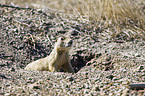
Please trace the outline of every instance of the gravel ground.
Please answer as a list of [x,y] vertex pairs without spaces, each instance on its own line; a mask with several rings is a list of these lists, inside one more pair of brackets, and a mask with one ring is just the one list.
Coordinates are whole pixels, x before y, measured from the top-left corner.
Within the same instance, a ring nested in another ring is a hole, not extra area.
[[[119,96],[134,95],[141,96],[145,95],[145,90],[134,90],[130,89],[129,84],[132,83],[136,83],[145,82],[145,47],[144,41],[140,39],[126,40],[123,38],[117,38],[114,40],[125,40],[122,42],[117,42],[112,40],[110,35],[108,29],[99,28],[92,30],[86,29],[87,24],[83,23],[79,24],[73,17],[70,21],[63,13],[61,13],[49,10],[31,9],[26,9],[6,7],[1,6],[0,9],[0,48],[0,83],[1,81],[0,90],[0,95],[9,95],[13,96],[18,95],[53,95],[51,96],[60,95],[67,95],[71,96],[76,95],[96,96],[101,95]],[[70,34],[71,38],[74,39],[74,44],[72,49],[70,53],[71,59],[71,63],[76,73],[73,74],[67,73],[62,70],[56,73],[43,71],[44,72],[34,71],[27,71],[23,70],[26,65],[32,61],[45,57],[50,54],[54,46],[53,46],[56,40],[56,38],[64,34]]]

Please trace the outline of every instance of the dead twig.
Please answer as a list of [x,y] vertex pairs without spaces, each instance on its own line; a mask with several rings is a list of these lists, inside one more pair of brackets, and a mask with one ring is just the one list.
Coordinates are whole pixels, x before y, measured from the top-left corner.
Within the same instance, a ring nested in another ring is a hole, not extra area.
[[0,7],[7,7],[19,9],[31,9],[31,8],[19,7],[10,5],[0,4]]
[[129,84],[130,88],[133,89],[137,90],[141,90],[145,88],[145,82],[141,83],[133,83]]

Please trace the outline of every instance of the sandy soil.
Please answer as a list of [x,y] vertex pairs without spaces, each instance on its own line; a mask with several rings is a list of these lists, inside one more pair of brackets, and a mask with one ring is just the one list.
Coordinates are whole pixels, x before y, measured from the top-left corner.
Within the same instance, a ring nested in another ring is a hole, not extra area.
[[[57,95],[93,95],[111,95],[109,96],[120,95],[124,96],[127,95],[145,95],[145,90],[134,90],[130,89],[129,84],[132,83],[139,83],[145,81],[145,46],[144,41],[140,39],[126,40],[122,37],[116,38],[117,41],[115,41],[110,37],[108,29],[98,28],[94,30],[87,30],[85,26],[90,26],[83,23],[77,24],[74,18],[69,19],[65,17],[64,13],[60,13],[55,11],[48,10],[32,9],[28,9],[14,8],[1,6],[0,9],[0,73],[0,83],[1,81],[0,90],[0,95],[9,95],[13,96],[18,95]],[[51,72],[27,71],[23,70],[26,65],[32,61],[45,57],[50,54],[54,46],[53,46],[56,40],[56,38],[64,34],[69,34],[74,41],[74,45],[70,54],[71,58],[71,63],[76,73],[72,74],[64,72],[65,71],[55,73]],[[108,37],[102,37],[106,33]],[[122,42],[117,42],[120,40]]]

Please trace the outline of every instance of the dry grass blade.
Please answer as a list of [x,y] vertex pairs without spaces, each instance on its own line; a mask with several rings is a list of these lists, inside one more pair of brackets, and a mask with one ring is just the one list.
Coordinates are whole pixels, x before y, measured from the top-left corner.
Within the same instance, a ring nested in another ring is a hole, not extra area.
[[[123,31],[124,32],[123,34],[126,34],[130,41],[131,39],[132,38],[139,37],[144,38],[145,34],[144,32],[145,30],[145,14],[142,5],[144,6],[145,2],[142,0],[139,1],[135,0],[66,0],[64,6],[64,8],[62,8],[65,12],[73,14],[78,15],[79,19],[80,22],[84,22],[84,21],[89,24],[89,23],[93,24],[92,26],[96,27],[101,25],[102,26],[106,28],[110,27],[111,29],[112,27],[114,28],[118,31],[116,32],[115,33],[112,29],[112,38],[114,35],[116,39],[117,34],[121,34],[119,33]],[[135,34],[129,35],[127,35],[131,33],[125,32],[124,31],[125,30],[131,30],[135,32]]]
[[67,1],[63,3],[68,3],[66,4],[65,5],[65,10],[66,12],[76,14],[80,16],[84,17],[90,21],[93,22],[98,22],[105,23],[106,27],[107,26],[111,24],[123,24],[128,26],[133,24],[136,25],[141,28],[145,28],[143,27],[145,24],[145,15],[143,11],[140,7],[139,5],[141,1],[143,2],[143,0],[139,1],[138,2],[135,0],[65,0]]

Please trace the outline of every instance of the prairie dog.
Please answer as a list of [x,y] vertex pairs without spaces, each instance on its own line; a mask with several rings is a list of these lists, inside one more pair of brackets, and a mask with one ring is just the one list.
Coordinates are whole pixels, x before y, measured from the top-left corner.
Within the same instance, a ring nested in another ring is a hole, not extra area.
[[70,63],[69,52],[70,48],[71,49],[73,42],[69,37],[59,37],[56,43],[55,44],[53,51],[51,52],[49,56],[45,57],[46,58],[39,59],[29,64],[25,67],[25,70],[43,71],[57,72],[61,69],[59,68],[64,68],[62,69],[70,73],[74,73],[74,71]]

